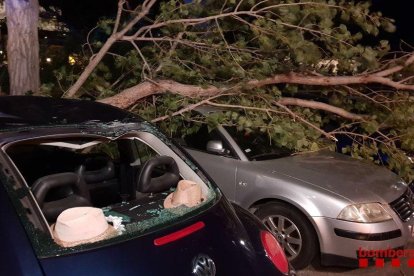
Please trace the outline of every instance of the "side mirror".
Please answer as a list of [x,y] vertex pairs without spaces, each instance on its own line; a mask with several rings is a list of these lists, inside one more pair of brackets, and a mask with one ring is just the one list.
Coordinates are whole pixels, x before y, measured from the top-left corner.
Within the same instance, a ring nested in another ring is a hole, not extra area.
[[227,154],[228,151],[223,147],[223,145],[222,141],[218,140],[211,140],[207,142],[207,144],[206,148],[208,152],[216,153],[217,154],[222,155]]

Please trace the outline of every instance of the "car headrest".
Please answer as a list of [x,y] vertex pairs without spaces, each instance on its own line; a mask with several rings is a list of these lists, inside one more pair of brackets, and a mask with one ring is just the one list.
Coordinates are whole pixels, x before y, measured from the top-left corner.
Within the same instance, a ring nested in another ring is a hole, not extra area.
[[[165,191],[177,185],[178,181],[180,180],[179,169],[175,161],[172,157],[166,156],[157,156],[145,162],[141,169],[139,173],[137,187],[137,191],[143,193],[155,193]],[[157,167],[160,168],[160,167],[165,168],[162,175],[157,177],[152,177],[153,173]]]
[[65,172],[67,173],[62,173],[54,174],[42,177],[35,181],[31,188],[32,192],[41,208],[49,191],[55,188],[62,187],[68,187],[68,186],[72,187],[75,193],[79,195],[84,197],[89,200],[89,196],[88,192],[84,188],[84,184],[83,180],[80,176],[75,173],[69,172]]
[[105,180],[111,179],[115,177],[115,167],[113,161],[109,157],[105,156],[96,155],[96,156],[87,157],[82,165],[78,168],[77,173],[83,176],[84,180],[88,183],[92,183],[101,182]]

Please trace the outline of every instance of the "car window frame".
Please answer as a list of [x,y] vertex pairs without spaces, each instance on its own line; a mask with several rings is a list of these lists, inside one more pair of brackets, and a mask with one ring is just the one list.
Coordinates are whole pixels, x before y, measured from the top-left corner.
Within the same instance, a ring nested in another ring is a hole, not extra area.
[[[220,139],[220,140],[223,144],[224,148],[229,150],[231,154],[220,154],[211,152],[206,149],[199,149],[187,144],[187,143],[184,145],[179,142],[178,139],[173,138],[176,143],[180,144],[180,146],[186,149],[189,149],[205,153],[212,155],[220,156],[237,160],[242,160],[239,153],[237,149],[233,148],[235,143],[233,139],[231,139],[231,137],[224,129],[221,125],[218,125],[217,127],[210,131],[215,131],[218,135]],[[203,123],[200,127],[207,127],[207,125]],[[211,140],[207,140],[207,142],[209,141],[213,141]]]
[[[32,243],[36,256],[40,259],[54,257],[60,255],[65,255],[84,252],[86,250],[92,250],[107,246],[115,246],[130,238],[118,236],[104,241],[97,245],[93,243],[83,245],[74,251],[70,248],[61,248],[55,252],[56,248],[44,249],[35,245],[39,239],[43,242],[52,243],[54,247],[58,246],[53,242],[53,234],[51,228],[48,223],[29,186],[19,169],[7,153],[7,149],[14,144],[32,140],[51,139],[78,137],[92,137],[108,140],[106,136],[84,133],[63,133],[65,134],[42,135],[33,136],[29,138],[19,139],[2,145],[0,149],[0,159],[4,165],[3,172],[7,169],[13,180],[0,184],[6,187],[7,193],[14,203],[14,207],[18,216],[22,222],[26,233]],[[180,176],[186,175],[186,179],[203,182],[202,188],[205,193],[212,193],[211,198],[198,208],[181,215],[179,220],[171,221],[169,225],[182,222],[194,216],[198,216],[207,209],[211,207],[221,200],[222,196],[221,192],[212,184],[207,176],[201,171],[197,170],[190,161],[183,158],[184,154],[177,147],[163,139],[164,137],[155,134],[144,130],[132,130],[113,139],[131,139],[136,142],[144,143],[148,147],[152,149],[156,154],[161,155],[167,152],[175,159],[180,170]],[[156,139],[151,143],[148,142],[148,138],[143,139],[143,135],[149,135]],[[151,229],[150,232],[165,228],[165,223]],[[138,238],[147,234],[149,230],[140,233],[136,233],[133,237]],[[20,196],[22,191],[26,192],[23,198]],[[156,144],[161,145],[161,147],[155,149]],[[34,222],[32,217],[36,218]]]
[[224,137],[228,142],[228,143],[232,149],[239,160],[244,161],[249,161],[249,160],[240,147],[228,132],[222,125],[218,125],[217,129],[223,138]]

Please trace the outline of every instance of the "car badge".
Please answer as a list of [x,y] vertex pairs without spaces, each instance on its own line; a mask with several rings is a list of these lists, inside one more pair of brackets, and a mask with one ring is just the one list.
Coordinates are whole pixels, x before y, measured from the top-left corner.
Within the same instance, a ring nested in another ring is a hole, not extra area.
[[200,276],[215,276],[216,272],[216,266],[214,262],[209,256],[202,254],[199,255],[193,259],[193,269],[192,271],[193,275]]

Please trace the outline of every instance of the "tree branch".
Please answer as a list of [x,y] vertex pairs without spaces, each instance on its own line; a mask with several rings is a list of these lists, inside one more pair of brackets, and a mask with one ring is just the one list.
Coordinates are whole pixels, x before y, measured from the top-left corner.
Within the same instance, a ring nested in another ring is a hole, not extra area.
[[[157,22],[140,27],[134,34],[127,35],[130,30],[142,19],[146,16],[156,0],[145,0],[142,5],[141,9],[125,27],[118,31],[120,18],[124,0],[119,0],[118,12],[114,30],[112,34],[99,51],[91,60],[75,83],[67,92],[64,96],[70,98],[75,96],[77,92],[105,55],[114,43],[121,40],[131,42],[137,50],[143,60],[145,67],[149,67],[134,41],[165,41],[169,40],[170,42],[187,44],[197,46],[197,42],[187,41],[181,39],[153,37],[149,38],[145,35],[152,30],[173,24],[182,24],[186,26],[200,25],[206,22],[215,21],[221,33],[218,20],[228,17],[235,18],[242,16],[260,17],[271,9],[276,9],[284,6],[286,4],[275,4],[257,9],[260,5],[255,6],[255,8],[247,11],[238,10],[239,5],[235,10],[205,17],[174,19]],[[400,71],[414,62],[414,55],[410,55],[402,65],[398,65],[375,72],[351,76],[338,76],[308,75],[292,72],[284,74],[279,74],[266,78],[249,80],[242,84],[237,84],[233,87],[259,88],[264,86],[284,83],[287,84],[293,84],[317,86],[330,86],[360,84],[379,84],[399,90],[410,90],[414,91],[414,85],[403,82],[394,81],[391,75]],[[216,93],[220,93],[221,89],[210,87],[206,89],[200,87],[190,86],[197,90],[189,93],[188,86],[170,81],[155,81],[156,86],[144,82],[135,87],[128,88],[116,96],[109,98],[103,101],[110,103],[113,101],[122,106],[129,106],[147,94],[161,93],[167,91],[179,94],[185,93],[195,96],[201,96],[205,95],[210,96]],[[222,37],[225,44],[225,48],[233,55],[232,51],[237,49],[233,49],[233,46],[227,45],[226,40]],[[313,2],[304,2],[299,5],[313,5]],[[205,45],[209,49],[213,49],[216,45]],[[139,91],[140,86],[145,87],[144,91]],[[341,8],[336,6],[332,6],[332,8]],[[126,99],[120,100],[124,95]],[[315,31],[310,29],[306,31]],[[288,5],[296,5],[297,3]],[[135,92],[136,96],[132,96]],[[239,65],[242,70],[244,69]]]
[[90,75],[112,46],[112,45],[128,32],[137,23],[143,18],[147,15],[151,8],[158,0],[145,0],[142,5],[142,9],[140,13],[129,22],[123,29],[118,32],[112,33],[110,37],[107,40],[99,51],[94,57],[88,64],[81,74],[77,80],[69,89],[62,97],[69,98],[73,98],[76,94],[80,88],[85,82]]
[[399,90],[409,90],[414,91],[414,85],[401,83],[400,83],[381,75],[385,73],[384,72],[388,73],[393,69],[393,73],[395,73],[402,70],[404,67],[398,66],[398,70],[391,68],[378,72],[374,74],[366,74],[351,76],[314,76],[304,75],[292,72],[287,74],[281,74],[275,75],[271,77],[260,80],[252,80],[247,83],[249,86],[256,87],[262,87],[267,85],[284,83],[291,84],[298,84],[316,86],[334,86],[341,85],[364,84],[380,84]]
[[[208,97],[216,95],[226,90],[238,88],[248,88],[253,89],[269,85],[282,84],[295,84],[317,86],[333,86],[359,84],[380,84],[397,89],[414,91],[414,85],[397,82],[383,76],[391,71],[395,73],[405,68],[399,65],[371,74],[366,74],[351,76],[326,76],[320,75],[312,76],[295,73],[279,74],[260,80],[255,79],[229,87],[220,88],[212,85],[204,87],[196,85],[191,85],[183,84],[170,80],[156,80],[146,81],[125,90],[113,96],[100,101],[122,108],[126,108],[132,105],[139,100],[150,95],[168,92],[190,97]],[[352,114],[340,108],[334,109],[328,108],[321,104],[316,109],[325,110],[353,120],[361,120],[361,115]],[[406,67],[414,62],[414,53],[405,62]],[[305,103],[303,99],[300,103],[310,105],[305,107],[315,106],[315,103]],[[291,99],[290,104],[294,105]],[[295,103],[299,106],[299,101]]]
[[119,31],[118,30],[120,22],[123,9],[124,3],[125,5],[125,0],[119,0],[118,4],[118,8],[117,15],[116,17],[114,26],[112,34],[114,34]]
[[294,120],[297,119],[303,123],[316,130],[322,134],[327,138],[332,140],[336,142],[339,141],[331,134],[326,132],[314,124],[295,113],[286,106],[282,104],[278,101],[274,101],[274,104],[283,109],[291,115]]
[[352,113],[345,110],[345,109],[330,105],[325,103],[309,100],[297,99],[299,98],[282,97],[284,98],[280,98],[277,102],[280,104],[287,106],[291,105],[320,110],[327,111],[327,112],[336,114],[344,118],[352,120],[362,120],[367,116]]
[[154,123],[168,119],[168,118],[176,116],[181,115],[186,112],[192,111],[193,110],[199,106],[207,104],[210,104],[211,106],[211,102],[210,101],[219,97],[225,96],[229,96],[231,94],[222,94],[202,100],[194,104],[189,105],[175,112],[170,115],[165,115],[151,120],[152,123]]
[[209,86],[203,87],[195,85],[191,85],[183,84],[173,81],[169,80],[160,80],[158,81],[148,80],[137,85],[127,89],[121,92],[116,95],[100,100],[100,102],[112,105],[121,108],[127,108],[135,103],[139,100],[151,95],[158,94],[162,94],[168,92],[188,97],[208,97],[217,95],[225,91],[227,89],[218,88],[214,86]]
[[[100,102],[113,105],[124,109],[134,104],[139,100],[151,95],[157,94],[161,94],[169,92],[174,94],[178,94],[185,97],[201,97],[199,98],[208,97],[213,97],[221,94],[226,90],[231,91],[235,87],[224,89],[226,88],[218,88],[214,86],[200,87],[201,86],[183,84],[169,80],[153,81],[147,81],[127,89],[120,93],[114,96],[100,100]],[[352,120],[363,120],[365,116],[356,114],[349,112],[344,109],[320,102],[293,98],[280,98],[277,103],[284,106],[289,105],[304,107],[321,110],[336,114],[344,118]]]

